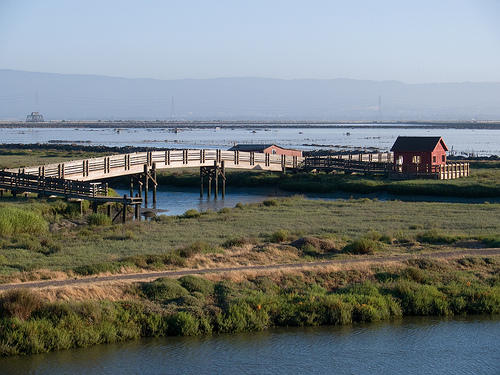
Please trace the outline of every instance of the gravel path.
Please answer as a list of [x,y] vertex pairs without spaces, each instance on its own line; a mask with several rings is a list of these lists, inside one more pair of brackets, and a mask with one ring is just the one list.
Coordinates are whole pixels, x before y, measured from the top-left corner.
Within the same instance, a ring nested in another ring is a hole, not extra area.
[[146,281],[162,277],[178,277],[186,275],[190,275],[212,273],[219,273],[239,271],[250,271],[273,270],[336,265],[346,265],[360,263],[380,263],[398,261],[404,261],[409,259],[424,258],[454,258],[468,256],[489,256],[500,255],[500,248],[495,248],[491,249],[484,249],[462,250],[413,255],[409,254],[381,257],[362,256],[351,259],[324,261],[287,264],[277,264],[260,266],[234,267],[211,269],[182,270],[176,271],[148,272],[133,274],[122,274],[107,276],[97,276],[82,278],[59,280],[51,280],[5,284],[0,285],[0,291],[18,288],[38,288],[68,286],[81,286],[96,283],[115,282],[119,281],[132,282]]

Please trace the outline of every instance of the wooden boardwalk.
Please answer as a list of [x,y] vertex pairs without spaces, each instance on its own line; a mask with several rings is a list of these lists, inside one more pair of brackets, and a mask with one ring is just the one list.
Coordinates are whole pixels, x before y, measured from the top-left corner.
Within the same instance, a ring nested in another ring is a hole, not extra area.
[[319,171],[330,172],[337,171],[347,173],[356,173],[370,175],[379,175],[384,176],[390,179],[419,179],[417,178],[442,180],[453,179],[469,176],[470,170],[469,163],[450,163],[443,165],[409,164],[411,165],[397,165],[393,163],[392,153],[381,153],[377,154],[369,154],[322,156],[307,157],[303,164],[303,169],[307,171]]
[[304,158],[281,155],[275,155],[253,152],[210,150],[186,150],[177,150],[155,151],[113,155],[109,156],[57,163],[40,166],[23,168],[19,170],[9,170],[9,171],[44,177],[53,177],[62,179],[84,181],[95,181],[114,177],[144,173],[146,167],[149,171],[155,166],[156,170],[179,168],[186,168],[210,166],[224,162],[226,168],[256,170],[280,171],[296,168],[303,162]]
[[119,202],[128,205],[133,205],[142,203],[142,198],[134,197],[109,197],[107,184],[77,181],[50,177],[37,176],[24,173],[20,173],[5,171],[0,171],[0,189],[10,190],[15,194],[29,192],[36,193],[42,196],[54,195],[68,198],[89,200],[98,203],[110,203]]

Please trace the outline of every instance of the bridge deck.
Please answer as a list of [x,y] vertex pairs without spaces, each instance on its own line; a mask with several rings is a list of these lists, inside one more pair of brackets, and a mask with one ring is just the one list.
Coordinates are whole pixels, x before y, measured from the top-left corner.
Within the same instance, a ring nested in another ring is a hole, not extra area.
[[28,167],[14,171],[37,176],[53,177],[70,180],[87,181],[92,181],[121,176],[137,174],[144,172],[144,165],[151,167],[154,163],[157,170],[177,168],[186,168],[206,166],[212,166],[216,163],[224,162],[226,168],[258,170],[280,171],[291,168],[297,168],[304,158],[281,155],[274,155],[250,152],[213,150],[167,150],[165,151],[156,151],[115,155],[67,162],[33,167]]

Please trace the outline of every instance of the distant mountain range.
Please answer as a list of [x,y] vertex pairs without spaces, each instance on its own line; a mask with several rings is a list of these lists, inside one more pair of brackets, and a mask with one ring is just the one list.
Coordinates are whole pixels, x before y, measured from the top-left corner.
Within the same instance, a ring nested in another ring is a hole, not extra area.
[[500,83],[456,83],[410,84],[394,81],[374,81],[343,79],[331,79],[327,80],[307,79],[286,80],[265,78],[229,78],[166,80],[148,79],[131,79],[90,75],[69,75],[20,71],[0,69],[0,120],[24,120],[31,112],[39,111],[46,121],[55,120],[244,120],[271,121],[289,120],[320,121],[449,121],[500,120]]

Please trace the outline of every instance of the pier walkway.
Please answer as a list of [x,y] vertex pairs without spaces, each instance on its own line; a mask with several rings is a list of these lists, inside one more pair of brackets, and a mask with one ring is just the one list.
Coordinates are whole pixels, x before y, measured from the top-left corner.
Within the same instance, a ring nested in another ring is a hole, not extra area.
[[145,165],[149,171],[155,166],[156,170],[179,168],[204,167],[213,166],[215,162],[219,166],[223,161],[226,168],[256,170],[283,171],[287,169],[296,168],[303,162],[304,158],[295,156],[275,155],[253,152],[210,150],[193,150],[186,149],[180,150],[153,151],[115,155],[43,165],[44,166],[29,167],[8,171],[28,174],[36,176],[53,177],[70,180],[87,181],[93,181],[122,176],[139,174],[144,173]]

